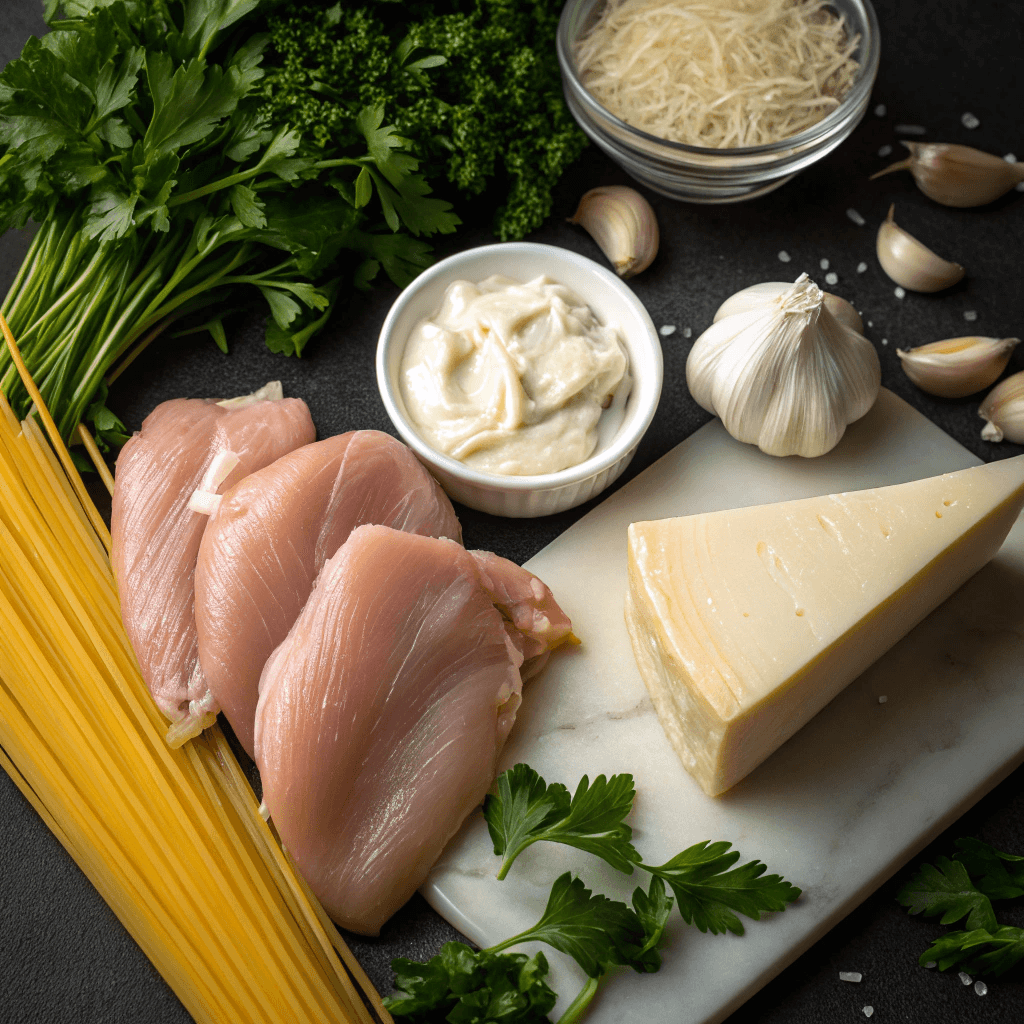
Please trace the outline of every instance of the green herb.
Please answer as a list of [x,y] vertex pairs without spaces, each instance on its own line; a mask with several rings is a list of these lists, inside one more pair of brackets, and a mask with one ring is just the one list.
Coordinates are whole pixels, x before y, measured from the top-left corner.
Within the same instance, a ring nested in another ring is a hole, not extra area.
[[[631,774],[582,778],[573,797],[562,783],[547,784],[530,766],[520,763],[497,778],[494,793],[486,799],[484,814],[496,854],[504,856],[498,878],[504,878],[521,851],[540,841],[560,843],[592,853],[628,875],[636,866],[652,874],[649,889],[635,888],[631,907],[585,888],[583,881],[566,872],[554,882],[543,916],[533,927],[477,954],[462,944],[450,943],[426,965],[395,959],[397,994],[384,1001],[392,1013],[416,1021],[530,1022],[543,1019],[538,992],[551,993],[540,981],[548,967],[542,957],[505,961],[507,947],[539,940],[574,958],[589,979],[558,1022],[572,1024],[583,1016],[602,980],[613,967],[627,966],[640,973],[656,973],[662,963],[659,947],[675,901],[684,920],[704,932],[745,931],[734,911],[757,920],[764,911],[782,911],[801,891],[777,875],[765,875],[766,867],[757,860],[730,871],[740,856],[727,842],[695,844],[658,868],[641,863],[625,821],[636,795]],[[526,987],[518,979],[528,963],[532,965]]]
[[950,931],[939,938],[918,958],[921,964],[936,962],[941,971],[958,964],[975,974],[1002,974],[1024,958],[1024,929],[998,925],[992,900],[1010,899],[1024,895],[1024,858],[1000,852],[979,840],[967,838],[956,841],[957,852],[952,860],[940,856],[934,865],[924,864],[898,894],[897,899],[911,914],[940,915],[940,924],[953,924],[966,918],[966,930]]
[[266,107],[275,117],[287,111],[309,140],[327,150],[347,134],[353,117],[363,105],[382,105],[421,163],[421,170],[436,189],[446,182],[464,197],[479,197],[499,239],[519,238],[540,226],[552,208],[552,189],[565,169],[581,154],[587,143],[563,102],[555,39],[562,0],[414,0],[402,4],[381,0],[329,6],[299,2],[271,18],[266,78],[262,86]]
[[622,821],[631,810],[635,793],[632,775],[616,775],[607,780],[602,774],[591,785],[584,775],[571,799],[565,786],[557,783],[549,785],[528,765],[518,764],[498,777],[494,794],[486,797],[484,814],[496,855],[505,855],[497,879],[503,879],[517,856],[536,841],[547,841],[565,844],[600,856],[618,870],[629,874],[640,857],[631,844],[631,828]]
[[[324,321],[344,282],[366,286],[381,269],[402,285],[429,262],[428,247],[416,237],[454,230],[458,222],[447,203],[431,195],[406,142],[385,119],[382,103],[362,104],[348,120],[345,141],[326,150],[307,142],[292,108],[263,109],[260,93],[265,42],[253,19],[271,0],[163,0],[148,5],[131,0],[52,0],[46,9],[52,32],[27,42],[21,55],[0,72],[0,231],[34,218],[40,227],[3,307],[28,366],[66,439],[84,416],[93,423],[101,446],[118,443],[124,430],[98,397],[104,378],[111,379],[169,324],[197,312],[220,347],[227,346],[222,317],[209,311],[228,308],[228,296],[244,285],[262,296],[270,312],[266,343],[277,352],[298,355]],[[30,404],[5,350],[0,353],[0,386],[22,416]]]
[[643,869],[666,881],[675,895],[683,919],[703,932],[744,934],[744,927],[733,911],[758,921],[762,913],[785,910],[787,905],[799,897],[802,891],[776,874],[765,875],[766,865],[755,860],[733,870],[728,870],[741,857],[738,851],[729,851],[731,844],[727,842],[702,842],[690,847],[659,867],[638,865]]
[[743,933],[743,927],[734,911],[758,921],[761,913],[782,910],[800,895],[800,890],[776,875],[766,875],[767,866],[756,860],[730,871],[741,855],[726,842],[696,844],[660,866],[645,865],[631,843],[632,829],[623,822],[631,810],[635,793],[632,775],[597,776],[592,786],[584,775],[571,801],[566,787],[557,783],[549,785],[531,767],[520,763],[497,777],[495,792],[486,799],[483,811],[496,854],[504,857],[497,878],[504,878],[518,854],[537,841],[548,841],[572,846],[600,857],[616,869],[631,874],[635,866],[669,883],[685,921],[702,931]]

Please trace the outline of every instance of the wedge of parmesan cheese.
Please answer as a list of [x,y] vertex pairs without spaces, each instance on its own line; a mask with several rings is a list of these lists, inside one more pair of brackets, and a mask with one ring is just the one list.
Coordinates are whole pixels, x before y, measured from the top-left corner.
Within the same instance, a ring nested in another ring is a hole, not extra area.
[[628,533],[629,585],[625,617],[636,659],[663,726],[684,765],[709,795],[720,795],[753,770],[870,665],[995,555],[1024,505],[1024,455],[996,463],[901,485],[630,525]]

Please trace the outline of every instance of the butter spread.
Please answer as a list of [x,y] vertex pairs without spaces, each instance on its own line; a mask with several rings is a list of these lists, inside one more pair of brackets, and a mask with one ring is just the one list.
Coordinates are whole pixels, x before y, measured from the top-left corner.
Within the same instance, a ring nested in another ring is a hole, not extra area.
[[439,311],[417,323],[405,346],[400,371],[401,397],[417,431],[430,446],[480,471],[506,475],[546,474],[577,465],[616,434],[632,384],[627,353],[617,328],[601,323],[590,308],[568,288],[544,276],[522,283],[496,274],[480,282],[456,281],[447,288]]

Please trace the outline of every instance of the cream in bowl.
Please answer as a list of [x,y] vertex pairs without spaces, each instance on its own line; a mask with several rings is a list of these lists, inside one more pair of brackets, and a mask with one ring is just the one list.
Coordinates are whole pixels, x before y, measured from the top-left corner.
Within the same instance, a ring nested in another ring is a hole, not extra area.
[[610,438],[621,424],[631,385],[628,356],[617,326],[601,323],[586,303],[569,288],[545,275],[524,282],[502,275],[492,275],[479,282],[457,280],[448,285],[439,310],[419,322],[406,342],[401,363],[400,387],[404,404],[418,433],[433,448],[473,468],[491,473],[522,476],[557,472],[585,461],[597,448],[600,430]]
[[425,271],[399,296],[383,324],[377,354],[377,377],[383,403],[401,438],[415,451],[453,499],[478,510],[513,518],[554,514],[585,502],[611,484],[625,470],[655,413],[661,390],[663,369],[660,340],[651,319],[631,288],[608,269],[568,249],[526,242],[481,246],[451,256]]

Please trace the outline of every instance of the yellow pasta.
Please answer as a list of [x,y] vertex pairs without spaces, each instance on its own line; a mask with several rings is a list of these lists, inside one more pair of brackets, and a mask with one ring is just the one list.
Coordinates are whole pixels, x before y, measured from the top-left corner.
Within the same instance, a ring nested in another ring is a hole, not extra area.
[[[199,1024],[289,1024],[391,1021],[371,984],[282,850],[218,727],[176,751],[165,744],[166,724],[149,697],[121,622],[116,587],[109,564],[109,535],[36,393],[36,412],[51,436],[48,443],[33,415],[21,424],[0,395],[0,763],[127,928]],[[9,347],[17,354],[5,320],[0,319]]]

